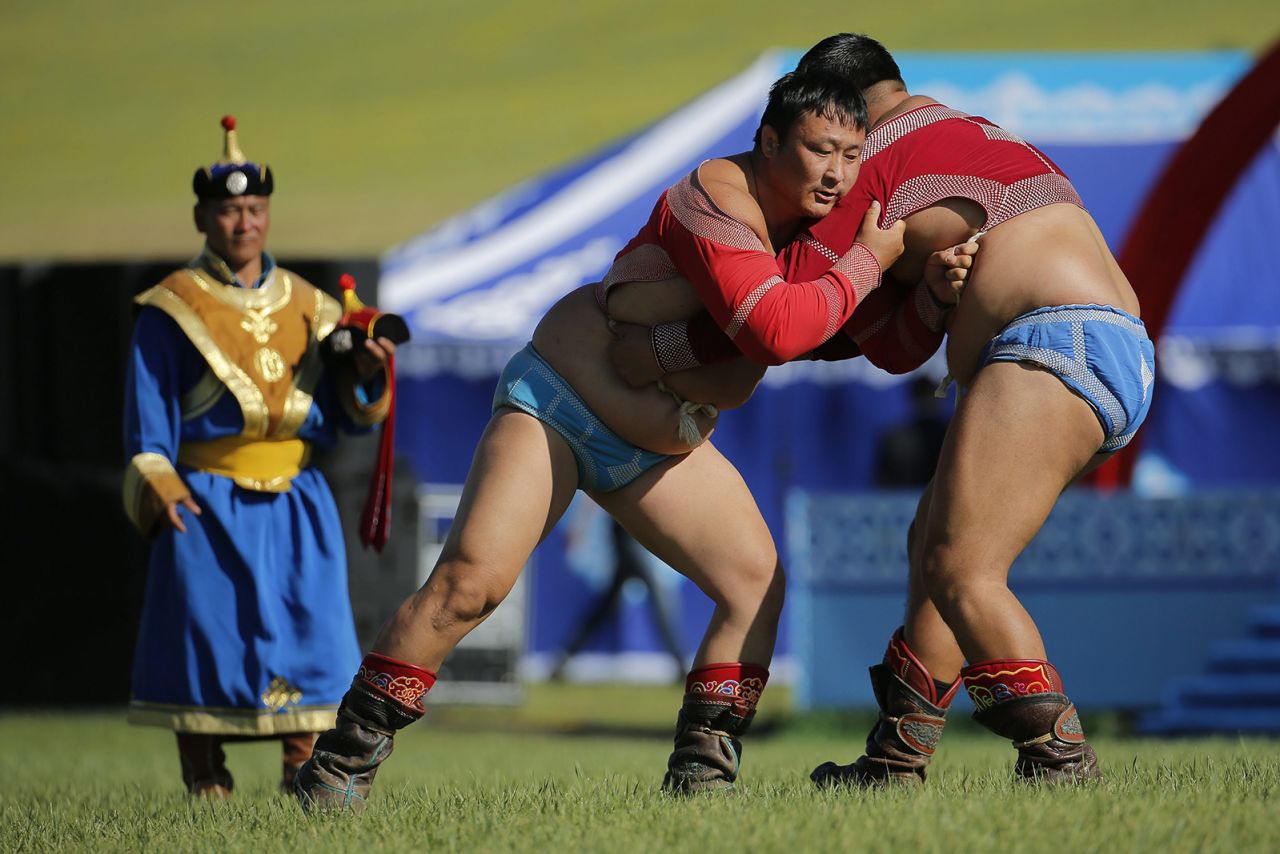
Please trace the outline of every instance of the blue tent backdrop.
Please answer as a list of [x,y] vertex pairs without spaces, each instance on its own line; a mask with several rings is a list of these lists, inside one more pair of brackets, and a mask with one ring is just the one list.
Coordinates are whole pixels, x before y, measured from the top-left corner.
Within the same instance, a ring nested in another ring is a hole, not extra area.
[[[397,446],[425,483],[461,483],[487,417],[494,381],[507,358],[524,344],[542,313],[565,292],[602,277],[614,255],[644,222],[658,194],[705,159],[748,149],[770,83],[793,65],[798,54],[777,51],[648,128],[557,171],[522,184],[384,254],[379,290],[382,307],[408,316],[416,339],[398,355],[400,428]],[[1280,150],[1273,143],[1264,150],[1224,206],[1180,292],[1160,347],[1159,418],[1148,426],[1136,484],[1155,489],[1270,483],[1280,480],[1280,460],[1266,435],[1280,408],[1280,271],[1266,256],[1280,228]],[[1131,218],[1171,152],[1250,65],[1245,54],[901,55],[900,63],[911,90],[989,118],[1041,146],[1070,175],[1114,250],[1121,245]],[[787,491],[858,490],[870,487],[876,438],[910,412],[904,383],[858,359],[842,363],[797,364],[771,369],[753,401],[723,417],[714,441],[745,475],[781,547]],[[571,515],[580,521],[558,527],[535,557],[529,645],[534,674],[564,644],[607,580],[608,552],[601,537],[580,535],[591,515],[578,501]],[[641,597],[629,597],[618,620],[593,643],[595,653],[629,653],[636,674],[658,646]],[[707,602],[690,584],[664,580],[679,609],[685,649],[691,652],[710,613]],[[660,657],[653,674],[670,674]],[[785,630],[778,653],[788,653]],[[941,375],[936,361],[923,370]]]

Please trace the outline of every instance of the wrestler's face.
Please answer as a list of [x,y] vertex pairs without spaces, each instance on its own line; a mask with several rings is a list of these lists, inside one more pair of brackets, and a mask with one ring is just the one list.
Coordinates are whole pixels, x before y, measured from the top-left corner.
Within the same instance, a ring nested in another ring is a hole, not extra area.
[[784,138],[779,136],[768,124],[761,129],[761,145],[767,167],[769,182],[776,198],[792,207],[796,215],[813,218],[825,216],[840,198],[848,192],[856,180],[861,164],[865,130],[809,112],[794,123]]
[[194,213],[197,230],[204,234],[210,247],[227,262],[233,270],[239,270],[259,256],[264,250],[269,224],[269,196],[242,196],[234,198],[205,200],[196,205]]

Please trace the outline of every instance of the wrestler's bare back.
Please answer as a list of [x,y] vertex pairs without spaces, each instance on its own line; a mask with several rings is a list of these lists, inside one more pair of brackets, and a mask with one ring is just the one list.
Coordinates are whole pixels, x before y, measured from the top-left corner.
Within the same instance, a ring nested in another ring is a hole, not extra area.
[[[973,379],[983,347],[991,338],[1016,317],[1037,308],[1069,304],[1106,304],[1139,316],[1138,301],[1091,216],[1073,204],[1051,204],[1015,216],[985,232],[958,306],[947,324],[947,356],[950,373],[963,388]],[[981,231],[987,217],[983,207],[971,199],[949,197],[905,217],[904,253],[890,268],[887,274],[901,283],[919,282],[931,253],[968,241]],[[880,124],[908,111],[937,102],[930,97],[912,95],[878,120]]]
[[[1041,307],[1070,304],[1106,304],[1139,316],[1137,298],[1089,214],[1073,204],[1052,204],[1022,213],[985,232],[956,310],[947,321],[947,361],[952,377],[962,386],[967,386],[976,372],[978,359],[987,342],[1015,317]],[[905,217],[904,253],[885,274],[901,283],[920,282],[931,254],[968,242],[981,232],[987,216],[982,206],[967,198],[945,198]]]
[[[1139,317],[1138,300],[1089,213],[1072,204],[1053,204],[1022,213],[992,228],[983,237],[960,302],[948,323],[947,356],[949,371],[962,388],[968,385],[976,374],[981,353],[987,342],[1016,317],[1041,307],[1074,304],[1096,304],[1113,306]],[[907,234],[911,236],[915,217],[945,219],[928,209],[907,217]],[[972,206],[981,222],[981,208],[971,201],[951,199],[960,208]],[[955,238],[953,233],[938,237],[942,245]]]

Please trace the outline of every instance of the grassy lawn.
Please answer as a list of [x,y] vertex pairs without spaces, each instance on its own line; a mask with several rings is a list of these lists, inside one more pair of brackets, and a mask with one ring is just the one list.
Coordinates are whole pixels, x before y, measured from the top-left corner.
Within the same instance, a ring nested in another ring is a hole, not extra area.
[[601,0],[587,4],[386,0],[374,3],[227,0],[217,5],[147,0],[5,0],[0,11],[0,161],[6,165],[0,200],[0,259],[183,257],[197,244],[188,213],[190,173],[220,154],[219,115],[238,114],[246,154],[271,162],[278,182],[272,245],[282,256],[372,255],[507,187],[646,124],[745,67],[765,49],[800,49],[841,28],[871,32],[896,51],[1260,49],[1280,34],[1280,17],[1273,0],[1226,0],[1207,6],[1187,1],[1029,0],[978,6],[959,0],[833,8],[819,14],[758,0],[711,0],[704,2]]
[[484,849],[614,851],[740,849],[748,850],[1269,851],[1280,849],[1280,742],[1225,739],[1162,741],[1133,739],[1099,726],[1095,743],[1109,775],[1104,786],[1032,788],[1010,780],[1013,749],[962,720],[951,724],[926,789],[911,792],[821,793],[809,785],[806,772],[824,759],[852,760],[858,753],[867,720],[788,718],[783,691],[765,700],[758,736],[748,739],[742,786],[736,797],[675,800],[657,794],[678,694],[675,689],[538,687],[519,710],[437,709],[398,739],[395,754],[383,768],[365,815],[304,817],[292,801],[275,794],[278,752],[274,744],[229,745],[229,763],[238,780],[236,799],[223,805],[188,801],[181,792],[172,735],[162,730],[129,728],[119,712],[84,714],[9,714],[0,719],[0,850],[350,850]]

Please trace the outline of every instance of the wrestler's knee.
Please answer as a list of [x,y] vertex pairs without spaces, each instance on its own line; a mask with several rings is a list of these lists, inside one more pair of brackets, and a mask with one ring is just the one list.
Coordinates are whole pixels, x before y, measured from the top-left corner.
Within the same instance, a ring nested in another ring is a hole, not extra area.
[[770,577],[768,586],[764,590],[762,600],[764,612],[772,615],[776,618],[780,616],[784,604],[786,583],[785,572],[780,562],[775,557],[773,570]]
[[744,558],[734,563],[734,571],[721,579],[712,597],[717,603],[733,611],[748,612],[752,615],[777,615],[781,613],[785,597],[785,572],[774,550],[767,550]]
[[489,567],[460,558],[440,562],[421,592],[427,600],[426,611],[434,628],[444,630],[456,626],[470,626],[483,621],[505,598],[507,586],[500,582],[500,574]]
[[963,551],[949,544],[924,541],[919,544],[918,558],[913,564],[914,576],[924,587],[929,599],[944,617],[955,612],[970,594],[976,582],[975,574],[969,569],[967,557]]

